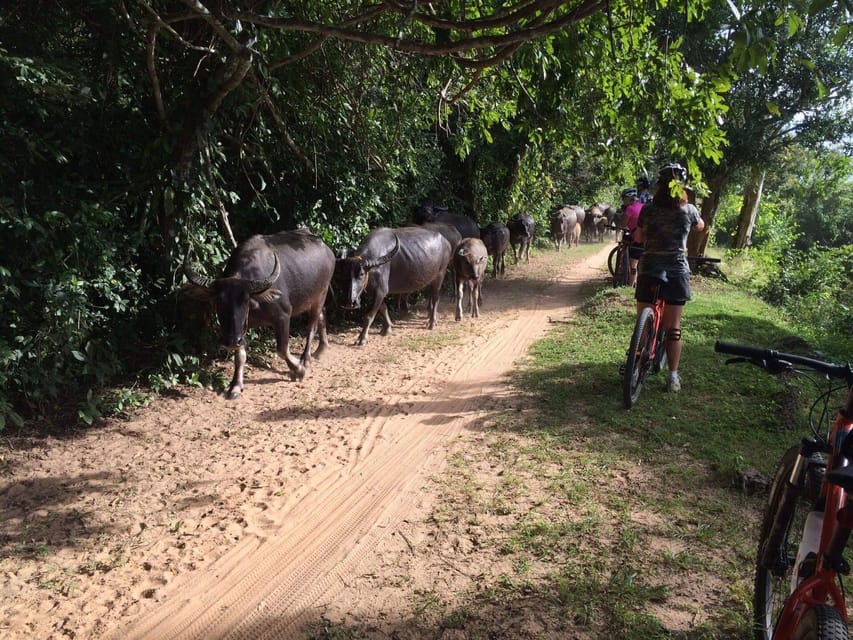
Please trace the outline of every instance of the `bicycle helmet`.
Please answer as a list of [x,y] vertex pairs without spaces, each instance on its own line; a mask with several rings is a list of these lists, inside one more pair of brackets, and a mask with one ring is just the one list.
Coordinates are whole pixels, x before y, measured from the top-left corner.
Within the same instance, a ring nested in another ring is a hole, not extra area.
[[687,182],[687,170],[681,165],[677,163],[670,163],[663,166],[659,171],[659,177],[663,179],[670,180],[674,179],[683,182]]
[[628,189],[624,189],[621,193],[621,197],[624,198],[628,197],[632,198],[636,198],[638,194],[637,190],[634,188],[626,188]]

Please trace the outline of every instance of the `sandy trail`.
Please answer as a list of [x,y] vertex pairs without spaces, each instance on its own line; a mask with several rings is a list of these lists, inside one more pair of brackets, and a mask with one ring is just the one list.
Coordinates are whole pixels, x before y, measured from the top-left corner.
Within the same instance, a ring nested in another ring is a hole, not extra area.
[[[608,243],[590,259],[550,260],[559,270],[551,275],[532,264],[518,266],[507,279],[487,282],[481,320],[452,323],[452,303],[445,298],[438,331],[456,332],[455,345],[400,352],[399,341],[424,336],[423,316],[399,323],[389,339],[373,334],[364,349],[352,348],[355,332],[331,336],[332,348],[304,382],[289,383],[276,373],[258,369],[248,377],[243,397],[230,403],[204,391],[150,408],[127,423],[43,450],[42,462],[76,468],[76,477],[67,483],[65,501],[74,509],[71,486],[79,487],[81,467],[91,476],[81,496],[92,495],[87,513],[99,513],[130,483],[135,496],[100,529],[105,540],[118,540],[122,529],[139,527],[126,554],[128,561],[80,588],[77,599],[90,602],[83,608],[58,598],[47,615],[65,617],[46,634],[40,614],[20,599],[0,610],[13,637],[68,637],[60,630],[74,628],[76,636],[127,639],[222,639],[301,638],[300,630],[340,593],[355,570],[368,570],[387,534],[427,499],[422,493],[428,478],[442,470],[450,446],[463,430],[479,423],[489,410],[490,399],[507,392],[502,379],[546,331],[551,320],[571,316],[579,301],[581,284],[602,277],[601,267],[611,247]],[[9,486],[0,490],[0,509],[26,530],[26,503],[9,501]],[[58,553],[58,559],[85,560],[70,549]],[[14,580],[0,584],[8,592]]]

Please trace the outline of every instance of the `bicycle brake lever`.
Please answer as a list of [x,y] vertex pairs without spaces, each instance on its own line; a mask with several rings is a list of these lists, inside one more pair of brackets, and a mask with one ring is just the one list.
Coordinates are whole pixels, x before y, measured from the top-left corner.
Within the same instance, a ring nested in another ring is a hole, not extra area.
[[777,374],[792,370],[793,366],[792,363],[785,360],[774,359],[763,361],[763,366],[770,374]]

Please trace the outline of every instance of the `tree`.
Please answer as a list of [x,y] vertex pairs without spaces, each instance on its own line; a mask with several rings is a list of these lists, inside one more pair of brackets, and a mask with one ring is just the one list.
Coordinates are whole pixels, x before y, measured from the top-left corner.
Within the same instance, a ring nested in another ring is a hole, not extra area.
[[[853,131],[853,115],[847,98],[853,78],[853,52],[848,45],[850,36],[844,7],[824,2],[814,2],[810,6],[784,5],[769,7],[763,4],[747,5],[740,16],[733,16],[725,6],[710,12],[702,23],[691,23],[687,26],[685,57],[707,74],[716,68],[721,75],[730,78],[731,86],[727,100],[729,111],[723,124],[728,143],[720,164],[704,163],[700,168],[710,193],[702,203],[702,215],[709,231],[713,223],[720,194],[736,174],[768,167],[783,149],[795,143],[815,148],[827,142],[840,142]],[[708,236],[707,232],[691,236],[687,247],[692,254],[703,253]],[[742,217],[748,225],[749,215]]]

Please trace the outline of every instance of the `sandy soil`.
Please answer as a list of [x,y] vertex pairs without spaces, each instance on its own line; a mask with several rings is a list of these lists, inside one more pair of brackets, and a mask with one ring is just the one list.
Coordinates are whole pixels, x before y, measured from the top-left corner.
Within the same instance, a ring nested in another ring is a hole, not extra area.
[[[394,628],[408,590],[388,587],[418,580],[410,572],[461,572],[447,556],[419,566],[404,558],[426,534],[418,526],[437,498],[430,478],[445,469],[449,452],[474,434],[507,391],[502,377],[526,356],[529,345],[544,334],[550,323],[570,317],[580,300],[581,284],[601,277],[609,245],[585,261],[541,249],[530,263],[511,267],[504,278],[485,283],[481,319],[454,322],[451,298],[441,300],[439,326],[427,332],[423,304],[396,325],[394,335],[382,338],[374,328],[366,347],[355,348],[356,326],[330,334],[331,347],[303,382],[293,382],[273,369],[249,367],[243,396],[232,403],[209,391],[187,388],[175,397],[159,399],[127,420],[110,421],[60,439],[6,439],[0,453],[0,635],[5,638],[187,638],[303,638],[305,626],[358,614],[378,628]],[[476,576],[478,567],[471,565],[462,572]]]

